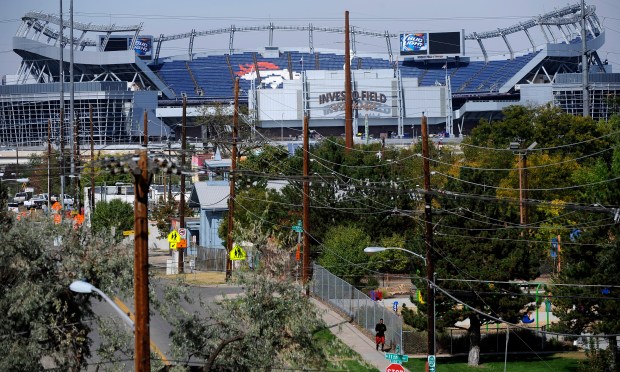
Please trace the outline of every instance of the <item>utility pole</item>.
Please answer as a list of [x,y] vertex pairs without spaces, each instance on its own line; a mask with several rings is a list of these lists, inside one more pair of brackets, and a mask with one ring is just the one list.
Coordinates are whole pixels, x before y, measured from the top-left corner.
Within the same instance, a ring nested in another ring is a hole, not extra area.
[[148,141],[147,114],[145,110],[144,115],[144,145],[141,151],[138,165],[139,171],[134,172],[135,190],[135,199],[134,204],[135,218],[134,229],[135,233],[134,250],[134,292],[135,314],[135,350],[134,371],[150,371],[150,348],[148,270],[148,192],[152,177],[148,167]]
[[583,97],[583,117],[587,117],[590,116],[589,97],[588,84],[589,86],[589,71],[588,56],[586,38],[586,15],[585,0],[581,0],[581,30],[582,52],[582,63]]
[[[182,122],[181,135],[182,139],[181,148],[181,171],[183,172],[185,169],[186,145],[186,98],[184,95],[183,99],[182,116]],[[180,224],[179,228],[185,228],[185,174],[181,172],[180,207],[180,216],[179,220]],[[184,273],[184,254],[185,248],[180,248],[182,249],[178,249],[178,273]]]
[[346,152],[353,148],[352,107],[352,97],[350,55],[349,21],[349,12],[345,10],[345,67],[344,71],[345,77],[345,148]]
[[230,259],[230,252],[232,252],[233,246],[234,208],[236,171],[237,163],[237,147],[239,107],[239,79],[238,76],[235,80],[234,91],[234,100],[233,123],[232,143],[231,162],[231,169],[229,177],[229,183],[230,187],[228,203],[229,212],[228,213],[228,224],[227,247],[226,276],[226,281],[230,280],[232,273],[232,262]]
[[306,113],[304,117],[303,142],[303,218],[303,228],[304,232],[303,239],[303,251],[302,274],[302,282],[305,286],[310,278],[310,258],[311,252],[308,232],[310,227],[309,214],[309,163],[310,165],[309,156],[309,117]]
[[[537,141],[530,144],[526,149],[522,149],[520,142],[510,142],[509,148],[514,154],[518,155],[518,162],[519,186],[519,200],[520,222],[522,228],[528,224],[527,195],[528,184],[527,163],[527,153],[537,146]],[[521,236],[524,236],[524,230],[521,230]]]
[[63,139],[64,135],[64,83],[64,39],[63,4],[62,0],[60,0],[60,12],[59,16],[60,20],[59,25],[59,68],[60,98],[59,134],[60,144],[60,174],[61,188],[59,200],[62,208],[64,208],[64,175],[65,171],[64,166],[64,143]]
[[428,282],[427,303],[427,355],[435,355],[435,348],[434,344],[435,336],[435,310],[434,279],[433,240],[433,236],[432,215],[431,210],[432,200],[430,180],[430,169],[428,139],[427,117],[422,114],[421,123],[424,182],[425,196],[424,195],[425,205],[425,234],[426,256],[426,277]]
[[75,182],[74,178],[76,169],[75,166],[75,159],[74,155],[75,147],[75,139],[74,128],[73,126],[75,122],[74,85],[74,27],[73,14],[74,16],[73,7],[73,0],[70,0],[70,29],[69,31],[70,35],[69,37],[70,53],[70,110],[69,141],[71,150],[70,155],[70,163],[71,185],[73,195],[75,196]]
[[74,166],[75,166],[74,172],[77,170],[77,175],[76,173],[72,173],[74,179],[75,177],[76,179],[73,184],[77,185],[77,192],[74,187],[74,196],[76,204],[77,211],[81,214],[81,206],[80,193],[81,195],[80,168],[81,163],[80,160],[80,144],[79,137],[80,123],[79,118],[74,120],[75,124],[74,130],[75,158]]
[[64,146],[64,112],[61,107],[60,116],[60,158],[61,156],[60,162],[60,166],[61,174],[60,172],[61,189],[61,193],[58,199],[64,211],[64,205],[65,183],[65,173],[66,169],[65,169]]
[[[172,186],[172,176],[170,176],[168,180],[168,194],[167,201],[170,202],[173,200],[172,195],[172,190],[171,192]],[[171,143],[169,139],[168,139],[167,143],[168,149],[168,158],[170,162],[171,160]],[[164,192],[165,194],[165,189]]]
[[47,205],[48,209],[47,210],[49,214],[51,211],[51,196],[50,173],[51,151],[51,119],[48,119],[48,127],[47,150]]
[[[525,204],[525,199],[527,199],[526,192],[527,194],[527,153],[519,153],[519,195],[520,217],[520,223],[523,228],[528,223],[527,212],[527,207]],[[522,233],[523,236],[523,230]]]
[[95,205],[95,186],[94,163],[94,137],[93,124],[93,120],[92,103],[89,107],[90,131],[90,146],[91,184],[90,192],[89,196],[90,210],[90,214],[94,213]]

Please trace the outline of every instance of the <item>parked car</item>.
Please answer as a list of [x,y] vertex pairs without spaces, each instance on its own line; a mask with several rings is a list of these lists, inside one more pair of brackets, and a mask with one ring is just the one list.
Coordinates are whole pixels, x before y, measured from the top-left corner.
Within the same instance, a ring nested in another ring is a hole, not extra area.
[[23,204],[25,201],[30,200],[30,194],[26,192],[20,192],[16,193],[13,199],[14,202],[19,204]]
[[42,194],[38,194],[36,195],[32,198],[31,199],[24,202],[24,206],[29,209],[38,209],[42,208],[43,204],[47,204],[48,202],[48,196],[47,192]]

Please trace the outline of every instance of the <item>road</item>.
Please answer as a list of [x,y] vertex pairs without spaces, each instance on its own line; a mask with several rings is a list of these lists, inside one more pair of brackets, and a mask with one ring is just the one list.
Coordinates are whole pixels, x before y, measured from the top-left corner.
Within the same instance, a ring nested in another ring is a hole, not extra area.
[[[199,287],[188,287],[189,297],[196,300],[191,303],[183,301],[179,304],[186,311],[192,313],[201,313],[206,316],[209,308],[201,306],[199,299],[201,298],[206,305],[214,305],[221,296],[238,294],[242,291],[241,287],[226,285],[215,285]],[[170,342],[171,325],[163,318],[155,308],[151,305],[150,328],[151,350],[163,360],[172,361]],[[96,371],[100,359],[96,354],[96,350],[101,344],[101,339],[97,322],[88,319],[92,322],[93,331],[88,335],[93,341],[91,348],[91,355],[87,371]],[[106,303],[93,296],[92,304],[94,312],[100,317],[117,320],[121,323],[117,313]],[[122,298],[114,297],[114,294],[109,294],[121,309],[129,314],[133,320],[133,298]],[[159,301],[164,301],[164,293],[163,289],[166,284],[166,280],[158,280],[150,284],[155,287],[155,292]],[[133,360],[128,360],[123,363],[125,371],[133,371]],[[117,356],[121,359],[125,357],[122,353],[117,352]],[[129,327],[124,327],[130,333]],[[133,351],[133,343],[130,347]]]

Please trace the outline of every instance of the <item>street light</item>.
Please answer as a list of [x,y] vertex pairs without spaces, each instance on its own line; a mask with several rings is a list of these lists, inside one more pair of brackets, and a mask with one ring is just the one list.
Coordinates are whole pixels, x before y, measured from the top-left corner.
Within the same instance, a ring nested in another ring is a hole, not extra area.
[[365,253],[370,254],[382,252],[388,250],[398,250],[407,252],[423,260],[426,266],[426,259],[425,257],[421,255],[406,249],[398,247],[385,247],[373,246],[371,247],[366,247],[364,250]]
[[27,183],[29,182],[29,178],[17,178],[15,179],[0,179],[0,182],[11,181],[17,182],[20,183]]
[[125,312],[122,311],[107,295],[97,288],[91,284],[84,281],[77,280],[72,282],[69,287],[71,291],[78,293],[89,294],[93,292],[98,293],[121,317],[126,324],[133,330],[134,328],[134,323]]

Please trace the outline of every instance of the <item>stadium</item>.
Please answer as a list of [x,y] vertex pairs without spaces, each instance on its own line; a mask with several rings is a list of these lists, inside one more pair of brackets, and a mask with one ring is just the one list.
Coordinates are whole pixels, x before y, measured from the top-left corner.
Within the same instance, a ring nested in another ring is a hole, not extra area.
[[[326,135],[344,134],[345,112],[344,107],[345,51],[314,48],[314,36],[320,33],[338,34],[344,40],[345,29],[329,27],[269,25],[197,30],[171,35],[142,35],[142,24],[122,26],[74,22],[69,38],[65,23],[58,15],[27,12],[13,39],[13,50],[23,59],[15,82],[0,84],[0,147],[41,147],[47,142],[49,126],[52,138],[68,137],[76,130],[77,144],[87,144],[90,138],[89,125],[92,117],[95,145],[103,146],[136,142],[143,133],[142,117],[147,112],[149,138],[162,141],[178,137],[183,99],[187,100],[189,123],[196,123],[199,116],[213,114],[213,107],[230,107],[234,98],[234,81],[240,80],[240,103],[249,109],[243,119],[256,130],[272,138],[299,135],[304,115],[310,115],[310,128]],[[349,28],[354,132],[407,138],[418,134],[422,115],[427,116],[432,132],[451,137],[465,134],[482,119],[498,119],[506,106],[553,104],[570,113],[581,116],[586,96],[593,119],[606,119],[609,115],[605,97],[620,92],[620,78],[596,52],[605,43],[605,33],[594,7],[575,4],[496,30],[428,32],[412,29],[410,33],[371,32],[353,26]],[[252,49],[236,49],[235,38],[246,33],[269,33],[268,46]],[[202,53],[193,51],[199,38],[228,38],[222,53]],[[284,48],[273,44],[274,34],[284,32],[299,35],[299,48]],[[384,50],[363,51],[359,48],[365,38],[384,44]],[[206,142],[205,134],[197,125],[187,133]],[[506,51],[500,54],[489,53],[487,45],[501,44]],[[183,43],[187,51],[180,56],[176,48],[166,48],[173,43]],[[582,60],[587,60],[587,70],[583,71]]]

